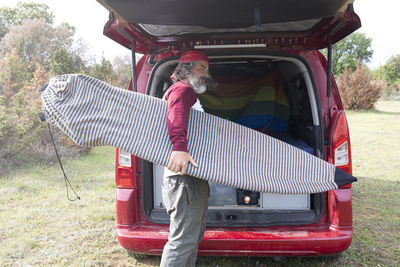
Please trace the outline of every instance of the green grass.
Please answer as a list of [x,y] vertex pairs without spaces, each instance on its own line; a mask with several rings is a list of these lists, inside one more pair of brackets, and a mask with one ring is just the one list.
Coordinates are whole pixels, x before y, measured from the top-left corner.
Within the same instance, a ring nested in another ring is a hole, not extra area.
[[[115,192],[114,171],[115,149],[103,147],[95,149],[86,156],[75,160],[64,160],[64,166],[67,174],[76,190],[81,197],[80,201],[71,202],[67,200],[63,177],[58,165],[48,166],[40,166],[19,170],[8,176],[0,178],[0,266],[21,265],[93,266],[155,266],[159,264],[160,257],[151,257],[139,263],[128,256],[118,243],[115,234]],[[197,266],[382,266],[397,266],[400,261],[400,134],[400,102],[387,101],[379,103],[376,111],[364,112],[348,111],[347,116],[350,127],[353,158],[353,172],[360,180],[353,185],[353,203],[354,237],[351,246],[337,259],[289,257],[291,258],[207,257],[199,257]]]
[[350,131],[352,149],[353,167],[353,172],[358,176],[389,180],[400,180],[400,101],[383,101],[378,103],[377,107],[380,110],[362,112],[348,111],[347,115]]
[[16,172],[11,176],[0,178],[0,265],[105,265],[113,263],[125,252],[119,245],[116,240],[114,228],[115,212],[115,196],[114,165],[115,149],[102,147],[96,149],[87,156],[74,160],[64,162],[64,167],[71,182],[80,196],[82,200],[73,202],[68,201],[62,174],[58,165],[50,166],[38,166]]

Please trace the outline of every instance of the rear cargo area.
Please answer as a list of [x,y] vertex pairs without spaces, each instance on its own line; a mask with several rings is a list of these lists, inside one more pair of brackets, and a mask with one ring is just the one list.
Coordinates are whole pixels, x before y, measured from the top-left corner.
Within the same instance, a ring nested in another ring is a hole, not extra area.
[[[206,112],[245,126],[278,139],[314,155],[321,156],[323,153],[321,120],[317,92],[313,82],[313,78],[308,71],[306,63],[297,57],[281,55],[210,55],[210,74],[217,82],[217,88],[197,96]],[[210,190],[208,224],[216,226],[256,226],[279,225],[299,225],[313,223],[319,219],[323,211],[323,194],[301,194],[297,195],[273,194],[243,190],[210,182]],[[168,223],[169,218],[165,211],[161,193],[161,187],[163,176],[163,167],[142,161],[142,191],[144,212],[148,219],[157,223]],[[161,98],[172,83],[169,78],[177,63],[177,59],[171,59],[158,63],[153,69],[148,88],[148,94]]]

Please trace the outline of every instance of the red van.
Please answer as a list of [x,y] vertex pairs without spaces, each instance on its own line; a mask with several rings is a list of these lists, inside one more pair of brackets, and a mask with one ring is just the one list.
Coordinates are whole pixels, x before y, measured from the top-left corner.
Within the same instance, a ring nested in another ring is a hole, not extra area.
[[[305,1],[283,0],[248,1],[230,0],[174,1],[152,0],[142,1],[98,0],[111,14],[104,28],[105,35],[132,51],[132,60],[136,53],[145,54],[137,63],[133,62],[133,79],[128,89],[161,98],[171,83],[170,76],[178,61],[181,52],[192,49],[202,50],[210,59],[210,74],[219,83],[215,91],[198,96],[205,111],[266,133],[298,147],[331,163],[351,174],[352,166],[349,132],[345,114],[336,83],[330,70],[332,45],[361,27],[360,19],[353,11],[353,0],[309,0]],[[297,195],[271,194],[247,191],[210,183],[211,191],[206,232],[199,248],[199,255],[270,256],[313,256],[337,254],[347,249],[352,239],[352,193],[350,185],[324,193]],[[165,210],[161,196],[161,185],[162,173],[158,166],[117,149],[116,166],[116,226],[119,243],[131,254],[139,258],[145,255],[161,255],[168,237],[169,217]],[[317,49],[328,48],[328,61]],[[265,96],[261,102],[253,97],[254,93]],[[267,119],[268,124],[258,124],[257,118]],[[226,93],[218,95],[219,89]]]

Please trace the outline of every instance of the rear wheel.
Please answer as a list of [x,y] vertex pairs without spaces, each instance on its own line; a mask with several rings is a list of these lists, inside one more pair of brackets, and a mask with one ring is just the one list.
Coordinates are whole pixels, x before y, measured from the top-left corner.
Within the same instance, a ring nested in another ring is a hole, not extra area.
[[131,257],[132,257],[136,260],[140,261],[145,259],[148,258],[148,255],[146,254],[135,253],[131,251],[127,250],[127,254]]

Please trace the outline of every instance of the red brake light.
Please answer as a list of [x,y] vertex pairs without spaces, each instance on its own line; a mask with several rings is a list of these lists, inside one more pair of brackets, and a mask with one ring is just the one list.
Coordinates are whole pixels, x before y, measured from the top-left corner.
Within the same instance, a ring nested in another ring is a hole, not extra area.
[[133,188],[133,172],[132,155],[129,153],[117,149],[117,153],[116,154],[117,158],[116,163],[116,186],[119,188]]
[[[333,131],[332,140],[332,154],[331,152],[332,157],[331,159],[336,166],[350,174],[352,174],[352,165],[351,152],[349,131],[348,124],[344,113],[341,113],[338,118],[335,127]],[[341,188],[350,188],[352,185],[347,185]]]

